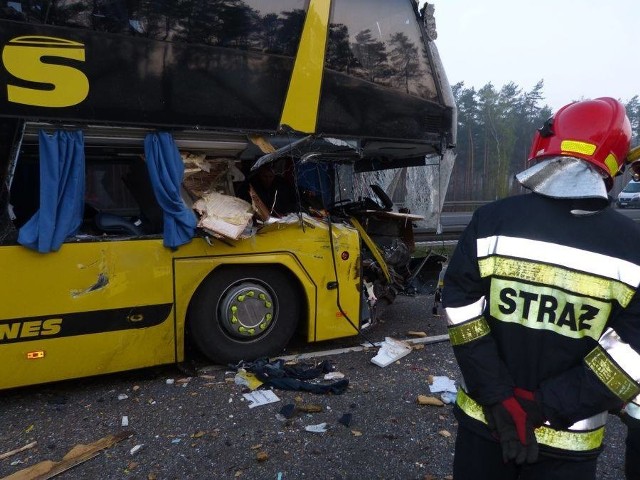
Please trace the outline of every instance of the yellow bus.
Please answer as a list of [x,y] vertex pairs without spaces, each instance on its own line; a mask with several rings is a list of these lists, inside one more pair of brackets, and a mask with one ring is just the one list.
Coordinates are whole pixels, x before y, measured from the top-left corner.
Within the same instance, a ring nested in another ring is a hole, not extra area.
[[[393,282],[393,266],[386,263],[383,251],[402,239],[424,212],[412,216],[396,198],[398,177],[413,190],[443,191],[426,216],[439,211],[453,160],[456,106],[435,46],[432,20],[411,0],[240,0],[228,1],[20,0],[5,2],[0,12],[0,189],[0,388],[4,389],[184,361],[190,344],[215,363],[226,363],[279,354],[296,333],[312,342],[354,335],[374,319],[371,298]],[[254,181],[265,168],[282,183],[271,198]],[[370,265],[382,266],[380,278],[366,277]],[[439,174],[426,177],[405,172],[423,168]],[[429,184],[409,185],[418,178]]]

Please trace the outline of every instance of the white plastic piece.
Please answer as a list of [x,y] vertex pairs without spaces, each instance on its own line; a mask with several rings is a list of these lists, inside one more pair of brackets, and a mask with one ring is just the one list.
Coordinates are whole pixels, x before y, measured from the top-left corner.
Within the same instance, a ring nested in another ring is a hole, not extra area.
[[394,339],[390,337],[385,337],[385,341],[381,343],[380,349],[375,357],[371,358],[371,362],[381,367],[385,367],[410,353],[412,348],[408,343],[403,341]]
[[272,390],[256,390],[249,393],[242,394],[244,398],[251,402],[248,406],[252,408],[263,405],[276,402],[281,400]]

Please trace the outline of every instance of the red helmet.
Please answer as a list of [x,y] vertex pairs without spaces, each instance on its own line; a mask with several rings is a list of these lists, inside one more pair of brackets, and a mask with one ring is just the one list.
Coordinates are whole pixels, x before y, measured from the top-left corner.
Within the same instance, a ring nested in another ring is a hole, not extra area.
[[563,155],[584,159],[597,167],[610,177],[614,177],[625,163],[625,158],[629,150],[631,138],[631,126],[623,105],[613,98],[603,97],[598,99],[575,102],[563,107],[536,132],[528,160],[537,160],[545,157]]

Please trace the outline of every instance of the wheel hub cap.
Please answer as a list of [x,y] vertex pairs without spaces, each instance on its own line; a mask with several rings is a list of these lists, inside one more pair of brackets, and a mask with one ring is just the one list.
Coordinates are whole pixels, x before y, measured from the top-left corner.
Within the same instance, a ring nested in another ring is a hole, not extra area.
[[233,336],[239,338],[246,338],[257,337],[264,333],[272,322],[274,317],[274,306],[272,297],[266,289],[259,285],[246,282],[231,288],[223,298],[221,308],[223,327]]

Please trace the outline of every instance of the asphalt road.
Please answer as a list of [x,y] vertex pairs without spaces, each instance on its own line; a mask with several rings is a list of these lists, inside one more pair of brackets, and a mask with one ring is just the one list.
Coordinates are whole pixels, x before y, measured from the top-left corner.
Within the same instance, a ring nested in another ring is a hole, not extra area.
[[[436,339],[447,331],[442,317],[432,314],[433,297],[425,292],[412,297],[401,296],[384,311],[382,322],[357,337],[310,346],[298,343],[282,355],[324,353],[300,362],[328,361],[350,381],[346,393],[332,395],[295,391],[274,390],[280,401],[250,409],[243,397],[243,389],[224,368],[197,363],[198,373],[189,375],[174,366],[145,370],[4,392],[0,398],[0,459],[3,453],[36,441],[35,447],[0,460],[0,478],[45,460],[60,461],[76,444],[90,444],[108,435],[126,431],[131,435],[60,475],[59,479],[286,479],[451,479],[456,424],[450,405],[438,406],[418,405],[418,395],[431,395],[428,382],[429,375],[460,379],[448,340],[424,344],[384,369],[371,362],[379,347],[361,348],[360,343],[382,341],[385,337],[406,338],[409,331],[421,331]],[[600,460],[600,480],[622,480],[623,430],[618,418],[612,417],[606,435],[606,448]],[[277,416],[282,406],[295,403],[294,415],[288,420]],[[326,423],[326,433],[306,432],[305,427]],[[347,427],[337,421],[347,413],[352,418]],[[314,405],[319,411],[308,414],[301,409]],[[122,417],[127,416],[128,426],[122,427]],[[335,349],[356,350],[336,354]]]

